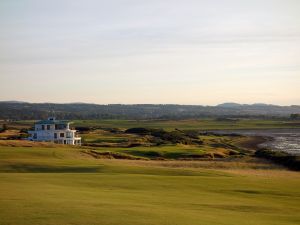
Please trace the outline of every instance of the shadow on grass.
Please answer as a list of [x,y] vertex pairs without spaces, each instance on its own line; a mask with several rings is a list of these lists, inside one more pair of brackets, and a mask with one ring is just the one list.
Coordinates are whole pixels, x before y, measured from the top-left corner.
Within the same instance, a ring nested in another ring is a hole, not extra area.
[[16,165],[8,165],[5,170],[4,172],[8,172],[17,173],[21,172],[24,173],[92,173],[101,172],[101,167],[99,166],[92,166],[86,167],[64,165],[58,166],[37,165],[35,165],[23,164],[20,164]]
[[263,213],[267,213],[274,212],[275,209],[271,207],[260,206],[246,205],[236,204],[232,203],[234,204],[213,204],[193,204],[197,207],[202,208],[209,208],[213,209],[231,211],[248,213],[251,212]]

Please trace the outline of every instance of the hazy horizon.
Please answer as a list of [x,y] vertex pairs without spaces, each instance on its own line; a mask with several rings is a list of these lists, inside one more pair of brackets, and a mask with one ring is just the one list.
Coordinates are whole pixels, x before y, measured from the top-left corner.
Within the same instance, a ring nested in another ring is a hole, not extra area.
[[179,105],[186,106],[190,105],[197,106],[202,106],[207,107],[205,106],[213,107],[224,104],[230,104],[249,105],[272,105],[285,107],[285,106],[289,107],[290,106],[300,106],[299,104],[284,105],[276,104],[262,103],[264,102],[259,103],[259,102],[254,103],[250,103],[232,102],[221,102],[217,104],[212,105],[198,104],[186,104],[166,103],[109,103],[105,104],[101,103],[85,102],[32,102],[28,101],[10,100],[0,100],[0,103],[6,102],[13,103],[20,103],[39,104],[86,104],[105,105],[120,105],[118,104],[125,105]]
[[2,0],[0,6],[0,101],[50,102],[61,103],[79,102],[99,104],[173,104],[196,105],[215,105],[227,102],[234,102],[244,104],[262,103],[280,105],[300,105],[300,1],[292,0],[256,0],[250,1],[226,0],[188,0],[184,1],[164,0],[156,0],[149,2],[134,0],[91,1],[51,0],[33,1]]

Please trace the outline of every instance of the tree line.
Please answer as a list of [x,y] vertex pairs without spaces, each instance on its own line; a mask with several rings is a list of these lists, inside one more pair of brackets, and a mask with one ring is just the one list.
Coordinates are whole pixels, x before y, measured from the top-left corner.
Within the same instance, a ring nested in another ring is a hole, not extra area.
[[56,104],[42,103],[38,104],[30,103],[22,103],[0,102],[0,119],[21,120],[34,120],[46,118],[54,116],[60,119],[70,119],[74,120],[79,119],[138,119],[188,119],[208,117],[221,118],[219,119],[230,118],[268,118],[272,117],[276,118],[281,117],[288,117],[292,114],[291,118],[295,119],[300,113],[300,106],[286,106],[264,105],[242,105],[238,107],[206,106],[194,105],[157,105],[151,104],[129,105],[121,105],[117,104],[109,105],[83,104]]

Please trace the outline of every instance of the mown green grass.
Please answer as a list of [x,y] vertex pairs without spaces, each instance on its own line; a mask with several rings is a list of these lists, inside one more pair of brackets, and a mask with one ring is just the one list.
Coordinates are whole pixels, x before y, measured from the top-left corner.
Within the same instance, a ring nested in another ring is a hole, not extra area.
[[163,145],[165,146],[151,147],[144,147],[122,148],[106,148],[100,147],[96,149],[96,151],[103,152],[108,151],[121,153],[125,153],[130,155],[144,157],[150,159],[160,158],[169,159],[173,159],[184,158],[188,157],[192,155],[202,155],[208,151],[213,149],[206,146],[202,147],[194,146],[172,145]]
[[120,161],[96,160],[82,153],[82,149],[62,147],[56,148],[40,148],[0,147],[0,225],[29,225],[37,224],[50,225],[65,224],[80,225],[84,224],[119,225],[197,225],[201,224],[210,225],[230,225],[234,224],[253,225],[280,225],[299,224],[300,220],[300,193],[299,189],[300,181],[293,176],[271,176],[237,175],[211,170],[204,170],[172,169],[156,167],[136,166]]
[[74,121],[74,126],[98,126],[108,128],[121,128],[125,129],[137,127],[150,128],[160,128],[168,130],[179,129],[189,129],[210,130],[233,129],[256,129],[279,128],[296,128],[295,124],[291,121],[279,120],[273,120],[251,119],[243,119],[235,121],[223,121],[212,119],[201,119],[197,120],[178,120],[174,121],[168,120],[143,120],[139,121],[135,120],[80,120]]
[[[240,119],[236,121],[225,121],[213,119],[202,119],[180,120],[119,120],[75,120],[73,126],[86,126],[84,127],[99,126],[105,128],[119,128],[126,129],[135,127],[154,128],[160,128],[168,130],[181,129],[194,129],[207,130],[230,129],[256,129],[279,128],[299,128],[299,124],[294,122],[296,121],[275,119]],[[9,124],[8,123],[9,127],[29,127],[33,125],[35,121],[16,121]]]
[[117,143],[128,142],[132,135],[122,134],[124,135],[119,134],[115,134],[110,132],[99,131],[98,129],[98,131],[88,132],[83,133],[80,135],[86,143]]

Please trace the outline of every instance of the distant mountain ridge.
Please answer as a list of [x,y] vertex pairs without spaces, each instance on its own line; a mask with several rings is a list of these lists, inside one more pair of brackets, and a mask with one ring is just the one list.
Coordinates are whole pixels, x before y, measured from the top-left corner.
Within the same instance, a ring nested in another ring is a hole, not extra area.
[[20,101],[13,100],[9,101],[0,101],[0,103],[27,103],[29,102]]
[[223,103],[216,106],[217,107],[232,108],[240,107],[243,105],[241,104],[230,102],[226,103]]
[[215,106],[187,105],[163,104],[141,104],[125,105],[119,104],[101,105],[86,103],[69,103],[65,104],[47,103],[30,103],[14,101],[2,101],[0,104],[0,119],[7,119],[24,120],[26,119],[33,120],[46,118],[50,116],[55,116],[61,119],[185,119],[209,117],[288,117],[292,114],[300,114],[300,106],[296,105],[290,106],[284,106],[270,105],[261,103],[251,104],[225,103]]
[[252,106],[253,107],[258,106],[262,107],[263,106],[272,106],[285,107],[283,106],[276,105],[270,104],[261,103],[247,104],[242,104],[231,102],[227,102],[229,103],[223,103],[216,106],[217,107],[233,108],[240,107]]

